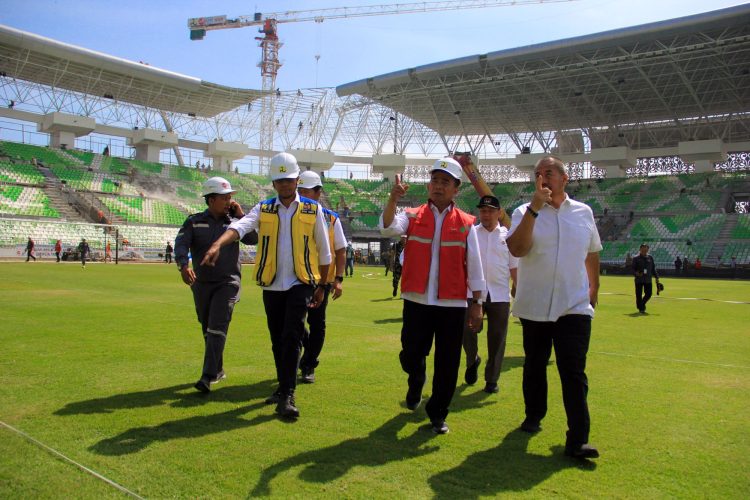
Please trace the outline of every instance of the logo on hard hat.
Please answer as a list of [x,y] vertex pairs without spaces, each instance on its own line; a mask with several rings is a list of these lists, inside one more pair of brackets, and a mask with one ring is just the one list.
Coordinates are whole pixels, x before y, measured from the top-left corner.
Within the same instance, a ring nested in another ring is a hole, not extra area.
[[280,167],[279,165],[279,171],[283,173],[285,173],[287,171],[285,166],[281,165]]
[[448,166],[447,165],[446,162],[441,162],[440,165],[440,167],[444,168]]
[[221,183],[221,184],[223,188],[227,189],[229,187],[228,183],[224,182]]

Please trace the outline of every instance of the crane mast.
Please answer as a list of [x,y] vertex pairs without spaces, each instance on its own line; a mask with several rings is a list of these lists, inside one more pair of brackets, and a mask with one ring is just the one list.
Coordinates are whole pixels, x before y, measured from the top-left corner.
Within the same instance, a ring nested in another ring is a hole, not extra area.
[[[273,151],[274,113],[276,94],[276,77],[282,64],[279,59],[279,50],[283,44],[279,41],[277,27],[278,23],[305,22],[321,22],[325,20],[386,15],[407,14],[521,5],[570,2],[575,0],[441,0],[439,1],[368,5],[352,7],[342,7],[269,13],[258,13],[230,18],[225,15],[194,18],[187,19],[191,40],[202,40],[208,31],[258,26],[262,37],[256,37],[262,52],[262,58],[258,66],[261,70],[262,88],[265,94],[262,100],[261,112],[260,149],[269,153]],[[261,172],[265,171],[267,157],[261,157]]]

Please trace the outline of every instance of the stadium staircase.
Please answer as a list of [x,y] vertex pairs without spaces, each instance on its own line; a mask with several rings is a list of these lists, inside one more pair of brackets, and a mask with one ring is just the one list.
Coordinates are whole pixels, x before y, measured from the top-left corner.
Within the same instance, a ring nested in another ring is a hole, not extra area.
[[38,169],[44,176],[44,191],[50,201],[50,205],[58,211],[62,219],[73,221],[82,221],[86,220],[82,215],[79,208],[77,207],[69,193],[63,193],[62,183],[59,178],[52,173],[49,168],[40,166]]
[[720,263],[725,263],[723,257],[727,246],[732,239],[732,235],[738,222],[738,214],[734,213],[726,214],[724,223],[715,242],[710,251],[706,260],[706,265],[717,265]]

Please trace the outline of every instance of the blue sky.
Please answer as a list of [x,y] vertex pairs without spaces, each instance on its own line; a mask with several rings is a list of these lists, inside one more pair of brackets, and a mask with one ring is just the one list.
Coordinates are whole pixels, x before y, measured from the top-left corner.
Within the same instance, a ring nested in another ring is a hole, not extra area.
[[[313,87],[330,87],[369,77],[444,60],[604,31],[709,11],[744,3],[735,1],[710,0],[578,0],[564,3],[503,7],[444,12],[331,20],[320,23],[291,23],[279,25],[282,64],[276,84],[284,90]],[[256,66],[260,58],[255,29],[247,28],[209,32],[203,41],[189,41],[187,18],[225,14],[232,17],[260,12],[276,12],[345,6],[397,3],[390,0],[264,1],[128,0],[119,2],[88,0],[2,0],[0,23],[75,45],[163,68],[224,85],[248,88],[261,88],[260,71]],[[321,54],[316,66],[315,54]]]

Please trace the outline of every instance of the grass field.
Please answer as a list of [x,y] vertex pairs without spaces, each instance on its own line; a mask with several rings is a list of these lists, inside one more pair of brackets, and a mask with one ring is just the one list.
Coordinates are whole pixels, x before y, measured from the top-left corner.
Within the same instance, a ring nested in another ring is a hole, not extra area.
[[[458,387],[448,420],[452,433],[440,437],[419,428],[426,423],[423,407],[413,414],[402,405],[407,383],[398,363],[401,301],[390,298],[390,277],[383,277],[381,268],[358,268],[356,277],[346,280],[344,297],[328,306],[328,337],[315,384],[298,387],[297,401],[302,416],[295,424],[277,419],[263,400],[274,388],[274,369],[259,289],[246,276],[242,300],[235,310],[224,360],[228,378],[206,397],[192,389],[202,364],[202,339],[189,292],[172,265],[91,265],[84,271],[76,264],[0,263],[0,372],[0,420],[142,497],[232,498],[265,495],[290,498],[477,498],[481,497],[580,498],[750,498],[750,432],[750,287],[747,282],[665,279],[666,293],[650,302],[648,316],[635,313],[631,278],[603,276],[599,310],[594,321],[588,368],[593,441],[603,456],[594,462],[582,463],[563,457],[565,419],[556,369],[550,365],[550,409],[541,433],[531,437],[516,430],[523,417],[521,378],[523,355],[519,323],[512,320],[499,394],[485,395],[481,385]],[[0,498],[83,498],[122,497],[123,493],[2,425],[0,435]]]

